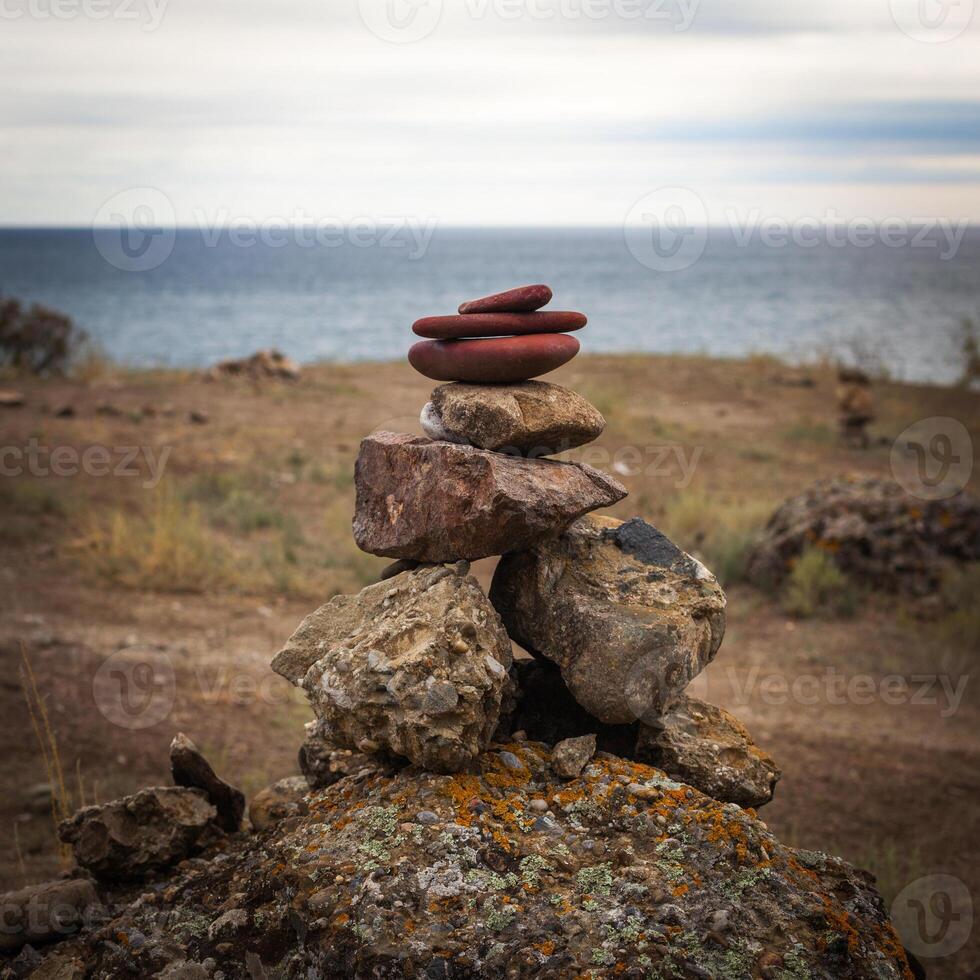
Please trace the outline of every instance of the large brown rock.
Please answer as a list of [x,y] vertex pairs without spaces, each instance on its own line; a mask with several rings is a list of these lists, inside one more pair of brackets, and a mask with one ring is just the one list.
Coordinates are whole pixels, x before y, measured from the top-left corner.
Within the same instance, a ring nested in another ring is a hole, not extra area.
[[240,829],[245,807],[245,798],[241,791],[220,779],[189,737],[179,732],[170,745],[170,758],[173,781],[177,786],[202,789],[217,811],[217,822],[227,833],[234,833]]
[[0,951],[14,951],[27,944],[36,944],[62,940],[76,932],[84,925],[92,925],[104,912],[94,887],[87,879],[70,879],[43,883],[0,895]]
[[[206,871],[177,876],[152,901],[134,902],[96,936],[70,941],[64,951],[85,958],[90,978],[162,976],[161,950],[173,960],[202,961],[226,977],[411,978],[539,980],[579,977],[607,980],[659,977],[711,980],[811,978],[817,980],[911,980],[908,962],[871,876],[830,855],[786,847],[750,811],[712,799],[650,767],[599,754],[569,782],[555,775],[547,747],[526,743],[485,752],[466,773],[451,777],[405,767],[398,773],[342,782],[310,797],[309,813],[280,823],[260,836],[238,838]],[[138,932],[145,942],[119,941]]]
[[727,711],[685,694],[655,725],[640,725],[635,754],[636,759],[663,769],[674,778],[694,786],[714,799],[758,808],[770,801],[781,772],[772,757],[758,748],[743,725]]
[[457,441],[462,441],[483,449],[537,457],[556,454],[591,442],[601,434],[605,426],[605,419],[586,399],[574,392],[554,384],[537,381],[529,381],[515,385],[476,385],[457,383],[441,386],[433,391],[430,404],[438,422]]
[[591,714],[603,722],[616,723],[656,719],[712,659],[720,646],[725,628],[725,595],[713,576],[700,562],[680,550],[655,528],[637,518],[625,523],[610,518],[591,516],[575,522],[565,533],[504,557],[496,569],[490,596],[511,637],[531,653],[557,663],[572,694]]
[[102,880],[128,880],[139,879],[184,859],[222,835],[216,822],[217,812],[202,790],[179,787],[153,787],[108,803],[84,807],[59,826],[60,840],[71,845],[77,863]]
[[[318,717],[326,723],[325,734],[339,747],[405,757],[420,766],[437,772],[456,772],[486,747],[499,721],[502,702],[510,691],[511,644],[497,615],[474,578],[467,574],[463,566],[422,567],[365,589],[339,608],[347,635],[338,640],[335,629],[328,625],[321,639],[307,621],[294,636],[294,664],[312,662],[301,681]],[[329,622],[329,608],[313,614],[319,623]]]
[[620,501],[628,493],[617,481],[588,466],[551,460],[530,460],[408,435],[380,431],[362,441],[355,471],[357,497],[353,531],[359,548],[372,554],[430,562],[476,559],[525,548],[545,535],[556,533],[586,512]]

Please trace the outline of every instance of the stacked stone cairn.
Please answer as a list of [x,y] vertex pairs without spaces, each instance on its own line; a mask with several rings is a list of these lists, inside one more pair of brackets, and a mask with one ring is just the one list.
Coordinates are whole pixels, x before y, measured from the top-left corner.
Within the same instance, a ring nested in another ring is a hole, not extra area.
[[[561,978],[733,977],[908,980],[923,975],[906,957],[869,876],[828,855],[782,846],[751,809],[769,801],[779,771],[732,716],[687,694],[687,685],[717,653],[725,627],[725,597],[711,573],[648,524],[590,514],[627,496],[623,486],[595,469],[550,457],[598,437],[605,421],[582,397],[555,385],[530,379],[574,357],[578,343],[560,331],[584,327],[581,314],[538,312],[552,294],[535,285],[463,305],[459,316],[419,320],[412,364],[442,382],[421,414],[427,438],[379,431],[363,441],[356,467],[355,538],[365,551],[397,559],[376,585],[333,599],[305,619],[274,660],[273,668],[306,691],[316,714],[299,755],[303,777],[284,778],[253,797],[247,810],[252,833],[242,831],[245,797],[221,779],[184,734],[170,745],[173,783],[79,810],[59,831],[80,866],[73,877],[0,896],[5,910],[0,979],[109,977],[214,978],[264,977]],[[488,596],[469,572],[472,559],[501,555]],[[513,660],[512,640],[534,656]],[[58,943],[45,957],[34,947],[40,943]]]
[[[397,560],[357,596],[338,596],[306,619],[273,661],[273,669],[305,690],[318,717],[300,754],[305,773],[314,787],[328,785],[349,769],[336,763],[337,753],[408,761],[435,773],[463,772],[494,740],[531,739],[554,746],[564,778],[576,777],[598,749],[654,765],[723,801],[758,807],[770,800],[780,770],[730,714],[684,694],[689,682],[716,656],[725,628],[725,596],[711,572],[644,521],[589,515],[622,500],[628,493],[616,480],[587,465],[550,458],[596,439],[606,426],[602,415],[578,393],[534,378],[559,367],[578,353],[579,341],[565,333],[587,325],[582,313],[541,310],[553,295],[547,286],[533,284],[462,304],[457,315],[420,318],[412,329],[425,339],[411,347],[408,360],[422,374],[442,382],[420,413],[425,437],[381,431],[364,438],[357,461],[354,536],[361,550]],[[470,561],[502,555],[488,596],[470,574]],[[534,659],[512,659],[512,640]]]

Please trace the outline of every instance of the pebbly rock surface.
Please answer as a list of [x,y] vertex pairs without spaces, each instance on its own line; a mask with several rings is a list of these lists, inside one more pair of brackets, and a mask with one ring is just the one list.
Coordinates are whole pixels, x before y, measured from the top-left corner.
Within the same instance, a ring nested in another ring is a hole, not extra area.
[[583,736],[595,739],[598,749],[632,760],[657,766],[676,778],[719,800],[757,808],[770,801],[781,772],[773,759],[756,745],[745,727],[729,712],[684,694],[664,715],[648,724],[637,722],[615,725],[605,724],[592,717],[573,697],[556,666],[546,661],[515,661],[512,673],[517,691],[514,711],[502,720],[496,739],[515,737],[513,733],[554,746],[576,742]]
[[781,771],[771,756],[759,749],[743,725],[727,711],[685,694],[655,725],[640,725],[634,758],[661,768],[674,778],[690,784],[716,799],[757,809],[771,801]]
[[512,383],[524,381],[552,371],[571,360],[580,350],[579,340],[565,334],[547,333],[471,340],[426,340],[413,344],[408,353],[409,362],[416,370],[428,378],[440,381],[462,381],[480,383]]
[[[605,428],[605,419],[585,398],[561,386],[539,381],[528,381],[521,384],[488,386],[457,383],[440,386],[433,391],[430,404],[435,424],[455,441],[468,443],[483,449],[520,455],[541,456],[553,455],[592,442]],[[423,427],[427,410],[423,410]]]
[[0,951],[13,952],[28,944],[38,944],[62,940],[76,932],[84,925],[91,925],[101,917],[104,911],[92,882],[82,877],[34,885],[0,895]]
[[561,535],[504,556],[495,572],[490,597],[512,638],[532,654],[557,663],[572,695],[594,717],[611,725],[656,719],[714,657],[724,635],[726,597],[714,577],[700,562],[680,550],[657,529],[637,518],[624,523],[613,518],[590,516],[577,521]]
[[190,739],[182,733],[177,733],[170,746],[170,759],[173,781],[178,786],[202,789],[217,811],[217,822],[226,833],[234,833],[240,829],[245,807],[245,798],[241,791],[220,779],[211,766]]
[[578,737],[566,739],[556,744],[552,750],[551,766],[553,770],[559,777],[567,779],[578,778],[585,767],[594,756],[596,751],[596,735],[584,735]]
[[429,562],[473,560],[527,547],[537,540],[561,530],[586,512],[621,501],[628,493],[617,481],[586,465],[541,459],[529,460],[404,434],[377,432],[362,441],[355,469],[356,507],[353,528],[358,547],[371,554]]
[[309,811],[180,872],[156,895],[120,900],[118,914],[100,934],[113,941],[83,936],[61,945],[58,955],[82,958],[91,976],[151,976],[168,969],[200,967],[229,977],[415,978],[672,977],[685,979],[807,977],[814,980],[910,980],[912,973],[870,875],[823,853],[785,848],[750,811],[716,801],[650,767],[598,755],[576,780],[564,781],[553,775],[550,752],[541,745],[511,743],[480,755],[470,773],[442,776],[407,768],[396,774],[350,777],[309,798]]
[[546,311],[526,313],[505,312],[447,316],[432,316],[420,318],[413,325],[413,332],[419,336],[432,339],[455,339],[510,336],[573,331],[583,328],[587,323],[587,318],[583,313],[568,311]]
[[141,790],[135,794],[107,803],[84,807],[59,825],[59,837],[63,842],[71,845],[76,862],[99,878],[110,881],[140,879],[180,861],[206,846],[222,833],[217,823],[217,812],[202,790],[179,787],[155,787]]
[[310,789],[323,789],[342,779],[365,770],[375,770],[384,764],[377,755],[371,755],[337,747],[330,737],[328,725],[321,720],[316,720],[305,725],[306,734],[298,754],[299,765]]
[[553,296],[551,288],[544,284],[533,284],[518,287],[462,303],[458,308],[459,314],[473,314],[495,312],[535,311],[550,302]]
[[944,573],[951,563],[980,560],[980,500],[964,491],[947,500],[929,501],[910,495],[894,482],[875,478],[839,478],[819,481],[797,496],[786,501],[774,512],[747,563],[748,577],[757,584],[770,588],[781,583],[807,546],[825,549],[840,569],[861,586],[916,595],[926,595],[939,588]]
[[320,647],[306,624],[300,627],[321,654],[303,677],[302,685],[335,745],[369,754],[383,753],[403,757],[434,772],[458,771],[487,746],[499,722],[502,705],[510,695],[511,647],[500,620],[475,579],[460,567],[446,567],[411,570],[364,590],[352,603],[362,609],[358,623],[341,641],[331,638]]
[[289,817],[307,813],[306,796],[309,791],[309,786],[305,776],[290,776],[276,782],[258,792],[249,803],[249,820],[254,830],[262,831]]

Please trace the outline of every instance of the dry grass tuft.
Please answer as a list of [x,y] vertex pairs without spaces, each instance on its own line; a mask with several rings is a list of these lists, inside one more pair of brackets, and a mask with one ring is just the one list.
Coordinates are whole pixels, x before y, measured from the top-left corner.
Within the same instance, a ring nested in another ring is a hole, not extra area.
[[782,599],[783,608],[789,615],[805,618],[820,616],[831,618],[848,617],[856,612],[858,598],[856,589],[827,552],[818,548],[808,548],[796,559],[784,587]]

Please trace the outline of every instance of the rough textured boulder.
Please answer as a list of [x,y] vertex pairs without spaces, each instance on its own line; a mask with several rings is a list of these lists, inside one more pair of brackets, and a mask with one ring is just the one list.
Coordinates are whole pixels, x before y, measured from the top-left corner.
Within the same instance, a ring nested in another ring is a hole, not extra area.
[[267,829],[285,818],[307,813],[305,797],[310,790],[305,776],[291,776],[280,780],[260,791],[251,800],[249,806],[249,819],[254,829],[260,831]]
[[144,789],[135,794],[112,802],[85,807],[59,826],[60,840],[71,845],[77,863],[101,879],[112,880],[140,879],[184,859],[220,836],[221,832],[216,822],[217,812],[202,790],[179,787],[158,787]]
[[380,432],[362,441],[355,471],[357,497],[353,532],[360,549],[381,556],[435,562],[482,558],[528,547],[535,541],[560,530],[588,511],[611,505],[627,495],[620,483],[588,466],[551,460],[530,460],[403,434]]
[[379,757],[337,747],[330,738],[329,727],[321,719],[306,724],[306,736],[299,750],[298,757],[300,767],[310,789],[321,789],[358,772],[377,769],[381,763]]
[[[826,854],[785,848],[749,811],[719,803],[649,767],[598,755],[578,779],[567,782],[554,776],[545,746],[513,743],[480,756],[471,774],[444,777],[407,768],[397,774],[348,778],[310,798],[309,813],[280,824],[261,838],[235,839],[235,849],[173,880],[152,902],[134,901],[103,931],[113,942],[73,940],[62,949],[85,958],[91,976],[152,976],[169,961],[211,965],[227,977],[418,978],[673,977],[686,978],[810,977],[816,980],[907,980],[912,974],[870,876]],[[138,933],[145,942],[122,941]]]
[[747,564],[749,579],[768,588],[779,584],[791,569],[793,562],[808,546],[822,548],[842,570],[862,586],[920,595],[936,590],[950,562],[980,560],[980,500],[964,491],[949,499],[929,501],[910,495],[892,481],[871,478],[822,480],[780,506],[770,519]]
[[557,775],[565,779],[578,778],[585,767],[595,754],[596,748],[596,735],[584,735],[578,737],[565,739],[553,747],[551,763],[552,768]]
[[211,766],[189,738],[179,732],[170,745],[170,758],[173,781],[177,786],[202,789],[217,811],[217,822],[225,832],[234,833],[240,829],[245,807],[245,797],[239,790],[220,779]]
[[[486,747],[498,723],[503,701],[510,688],[511,645],[499,618],[474,578],[465,573],[465,565],[411,570],[365,590],[340,606],[345,634],[339,639],[328,625],[321,641],[308,621],[300,626],[294,650],[311,644],[311,654],[297,653],[296,664],[319,654],[301,680],[319,718],[324,719],[331,739],[339,746],[370,754],[391,753],[437,772],[456,771]],[[314,614],[319,623],[330,618],[321,610]]]
[[28,944],[36,944],[62,940],[74,933],[84,924],[93,925],[104,912],[93,884],[88,879],[70,879],[43,883],[0,895],[0,951],[14,951]]
[[574,392],[554,384],[537,381],[528,381],[521,384],[488,386],[457,383],[441,386],[433,391],[430,404],[441,427],[457,441],[462,441],[484,449],[522,455],[547,456],[589,443],[598,437],[605,427],[605,419],[586,399]]
[[610,518],[590,516],[577,522],[561,535],[543,541],[529,549],[504,556],[495,572],[490,597],[512,638],[532,654],[557,663],[573,697],[597,719],[611,724],[628,723],[638,719],[655,720],[713,658],[724,636],[726,598],[714,577],[700,562],[681,551],[655,528],[637,518],[625,523]]
[[695,786],[714,799],[757,808],[771,801],[781,771],[773,759],[757,747],[745,727],[727,711],[685,695],[654,725],[640,725],[634,758],[663,769],[672,777]]

